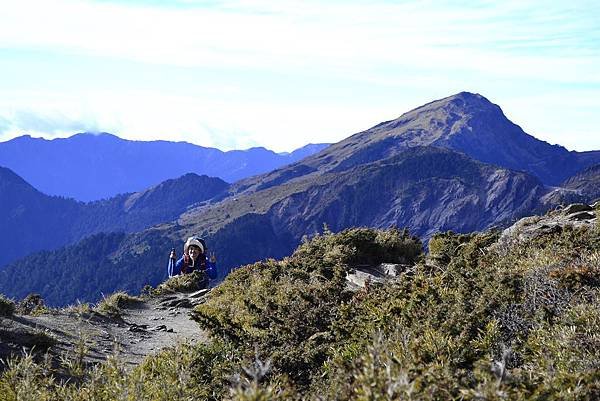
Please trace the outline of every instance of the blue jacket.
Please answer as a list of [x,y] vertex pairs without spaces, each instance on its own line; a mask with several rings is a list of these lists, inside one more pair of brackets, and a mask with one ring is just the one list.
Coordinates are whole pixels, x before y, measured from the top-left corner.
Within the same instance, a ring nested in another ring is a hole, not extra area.
[[[181,272],[184,262],[184,258],[183,256],[179,259],[175,263],[173,259],[169,259],[168,270],[168,277],[170,278],[177,275],[181,274]],[[206,261],[206,273],[210,279],[217,279],[217,272],[216,263],[210,261],[208,256],[204,256]],[[190,272],[189,270],[188,273],[198,269],[193,266]]]

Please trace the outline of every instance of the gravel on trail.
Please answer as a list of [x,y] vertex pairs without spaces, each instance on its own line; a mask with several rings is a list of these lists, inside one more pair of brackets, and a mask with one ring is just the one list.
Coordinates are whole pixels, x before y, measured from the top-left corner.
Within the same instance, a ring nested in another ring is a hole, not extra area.
[[50,311],[36,315],[15,315],[8,317],[0,317],[0,359],[4,360],[21,355],[25,352],[46,353],[59,358],[71,358],[85,350],[84,362],[93,364],[106,360],[109,355],[116,355],[129,366],[136,366],[147,356],[180,342],[208,342],[208,334],[189,316],[193,306],[203,302],[208,290],[202,290],[192,293],[175,293],[142,297],[141,300],[121,309],[118,316],[108,316],[80,305]]

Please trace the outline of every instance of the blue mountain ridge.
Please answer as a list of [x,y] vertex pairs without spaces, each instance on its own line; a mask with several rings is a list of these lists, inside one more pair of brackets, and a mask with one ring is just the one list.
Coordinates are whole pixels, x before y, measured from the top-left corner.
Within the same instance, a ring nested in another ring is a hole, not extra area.
[[328,144],[311,144],[289,153],[276,153],[261,147],[226,152],[213,148],[204,147],[185,142],[155,141],[131,141],[106,133],[80,133],[70,137],[48,140],[25,135],[0,143],[0,165],[9,168],[41,192],[51,195],[65,196],[82,201],[105,199],[119,194],[139,191],[169,179],[179,177],[187,173],[217,177],[229,182],[263,173],[296,161],[325,148]]

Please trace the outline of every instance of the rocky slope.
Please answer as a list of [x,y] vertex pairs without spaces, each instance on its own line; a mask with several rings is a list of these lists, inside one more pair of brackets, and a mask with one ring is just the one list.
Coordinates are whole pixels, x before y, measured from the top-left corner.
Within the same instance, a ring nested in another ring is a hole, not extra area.
[[275,233],[287,233],[298,240],[303,234],[319,231],[324,223],[335,231],[354,226],[387,227],[393,225],[410,228],[417,235],[427,237],[433,232],[441,230],[473,231],[519,217],[537,207],[538,198],[545,192],[543,185],[531,176],[480,163],[453,151],[429,147],[415,147],[403,153],[383,160],[357,166],[342,172],[332,172],[258,191],[239,194],[234,198],[224,200],[217,205],[190,211],[180,218],[180,225],[194,232],[207,232],[227,226],[229,222],[248,214],[263,215],[271,224]]
[[600,164],[591,167],[570,178],[561,185],[563,188],[574,191],[583,196],[586,201],[591,201],[600,198]]
[[269,185],[277,185],[307,174],[319,174],[326,171],[341,171],[357,165],[387,158],[416,146],[431,146],[442,147],[465,153],[473,159],[510,169],[528,172],[548,185],[557,185],[582,169],[600,162],[600,151],[590,152],[570,152],[558,145],[551,145],[526,133],[517,125],[507,119],[500,108],[481,95],[463,92],[429,103],[406,113],[394,120],[380,123],[369,129],[351,136],[299,162],[262,176],[243,180],[234,187],[238,190],[259,189]]
[[557,187],[555,187],[547,194],[543,197],[542,202],[550,207],[557,205],[563,205],[571,203],[584,202],[591,202],[600,198],[600,165],[595,165],[584,170],[566,180]]

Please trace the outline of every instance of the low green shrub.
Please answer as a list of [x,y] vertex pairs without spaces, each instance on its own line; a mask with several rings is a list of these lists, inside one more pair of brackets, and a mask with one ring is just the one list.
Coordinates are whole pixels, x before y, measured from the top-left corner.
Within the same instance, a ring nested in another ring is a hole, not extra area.
[[456,234],[450,231],[443,233],[438,233],[433,235],[428,244],[429,251],[428,255],[428,259],[432,261],[433,263],[441,265],[447,265],[457,254],[460,249],[460,247],[467,243],[473,238],[473,234]]
[[83,303],[79,302],[79,303],[74,304],[62,309],[68,313],[73,314],[77,316],[82,318],[87,317],[91,314],[93,309],[92,306],[91,307],[89,303]]
[[17,307],[17,312],[21,315],[32,315],[37,316],[46,313],[50,311],[44,304],[42,297],[38,294],[30,294],[22,300],[18,302]]
[[0,316],[2,316],[9,317],[13,315],[16,309],[16,307],[15,303],[11,300],[0,294]]
[[310,239],[306,238],[291,257],[291,261],[302,265],[303,270],[323,272],[335,266],[377,265],[383,263],[413,264],[422,254],[422,243],[418,238],[410,235],[407,230],[401,230],[394,228],[383,230],[364,228],[354,228],[345,230],[336,234],[327,231]]
[[41,362],[36,362],[31,354],[9,360],[0,374],[0,399],[10,401],[48,400],[81,401],[149,400],[156,401],[187,400],[222,400],[229,392],[229,388],[233,388],[231,378],[242,369],[231,348],[217,341],[209,345],[184,343],[175,345],[147,358],[142,364],[133,369],[128,369],[122,360],[115,356],[109,357],[106,362],[88,368],[81,380],[55,380],[55,366],[47,359]]
[[[336,234],[326,232],[306,242],[290,257],[280,261],[268,260],[234,270],[194,311],[195,318],[211,333],[211,344],[174,346],[146,359],[140,366],[129,371],[114,357],[90,371],[79,384],[51,381],[41,368],[29,367],[31,374],[11,364],[0,377],[0,393],[11,399],[36,394],[36,399],[93,400],[137,399],[142,400],[190,399],[225,400],[390,400],[394,399],[435,400],[447,399],[482,400],[600,399],[599,287],[596,274],[600,269],[600,231],[565,227],[562,231],[548,234],[527,242],[513,241],[499,249],[497,232],[464,235],[447,233],[436,236],[428,262],[415,253],[418,243],[399,232],[358,229]],[[385,284],[350,292],[346,288],[345,276],[352,266],[385,262],[389,258],[416,264]],[[404,257],[395,244],[407,242]],[[379,249],[388,256],[380,258],[373,249]],[[431,258],[438,258],[432,269]]]
[[[346,230],[338,234],[327,232],[304,242],[292,256],[281,261],[270,260],[242,267],[232,272],[221,285],[213,290],[207,302],[195,308],[195,316],[202,326],[208,328],[214,335],[244,347],[252,343],[260,355],[268,355],[273,364],[273,374],[291,377],[293,385],[306,386],[327,360],[336,340],[332,328],[342,306],[352,298],[352,293],[346,290],[346,274],[352,266],[361,264],[376,265],[383,262],[402,263],[414,263],[420,255],[422,247],[419,240],[398,229],[380,230],[362,228]],[[255,350],[246,348],[246,354]]]

